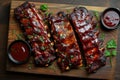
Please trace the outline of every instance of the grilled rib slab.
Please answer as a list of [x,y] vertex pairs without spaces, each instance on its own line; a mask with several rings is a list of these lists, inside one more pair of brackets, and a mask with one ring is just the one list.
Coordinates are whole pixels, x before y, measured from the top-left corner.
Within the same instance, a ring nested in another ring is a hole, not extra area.
[[21,28],[26,38],[26,39],[30,44],[33,50],[33,51],[35,58],[34,57],[35,61],[35,64],[39,66],[47,66],[52,63],[55,59],[54,52],[55,52],[53,47],[52,42],[49,38],[48,34],[45,28],[45,26],[43,22],[42,16],[38,14],[38,12],[36,8],[35,9],[35,5],[28,2],[26,2],[16,8],[14,9],[14,13],[15,17],[19,23],[20,24],[20,28]]
[[58,58],[57,62],[61,70],[61,71],[65,71],[69,70],[73,68],[79,68],[77,67],[82,66],[81,52],[80,51],[75,35],[71,25],[69,21],[66,16],[65,17],[63,12],[58,12],[58,14],[50,19],[51,27],[51,33],[53,36],[55,44],[57,54]]
[[96,29],[95,31],[96,21],[94,21],[93,16],[86,8],[82,7],[79,7],[75,8],[73,12],[70,15],[70,17],[71,21],[76,33],[79,40],[78,41],[82,44],[82,48],[84,55],[84,56],[86,63],[86,69],[88,73],[90,73],[94,72],[98,69],[104,65],[105,65],[106,60],[104,59],[106,59],[103,53],[104,52],[104,48],[101,48],[100,50],[100,43],[101,43],[98,37],[99,33],[98,29],[97,31]]

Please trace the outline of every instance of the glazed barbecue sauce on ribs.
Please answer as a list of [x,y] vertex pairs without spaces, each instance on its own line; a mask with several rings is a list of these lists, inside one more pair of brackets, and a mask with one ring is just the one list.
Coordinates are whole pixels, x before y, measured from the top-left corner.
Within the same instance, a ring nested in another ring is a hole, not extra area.
[[[69,70],[73,68],[77,68],[81,66],[82,66],[82,64],[81,53],[76,39],[75,36],[74,32],[70,23],[68,19],[64,16],[57,15],[53,17],[52,17],[50,21],[51,21],[51,32],[54,39],[56,50],[58,58],[57,61],[58,65],[63,72]],[[62,12],[61,14],[63,14]]]
[[73,12],[72,14],[71,12],[70,18],[74,29],[76,34],[77,34],[77,38],[80,44],[81,42],[82,46],[82,51],[85,59],[86,65],[86,71],[89,73],[95,72],[97,69],[104,65],[105,65],[106,59],[105,61],[105,56],[103,54],[104,48],[100,49],[99,50],[99,46],[100,42],[98,38],[99,32],[100,31],[95,31],[94,29],[96,25],[95,21],[93,20],[93,16],[89,13],[87,9],[83,7],[78,7],[80,8],[75,8]]
[[17,20],[19,21],[21,29],[23,30],[24,35],[25,35],[27,40],[31,46],[35,57],[34,60],[35,58],[35,64],[38,66],[48,66],[55,60],[54,49],[52,44],[51,46],[52,42],[49,38],[48,35],[48,34],[45,28],[45,26],[43,22],[42,16],[39,14],[38,13],[37,8],[36,10],[35,5],[28,2],[23,3],[21,6],[20,6],[16,8],[15,7],[14,13]]

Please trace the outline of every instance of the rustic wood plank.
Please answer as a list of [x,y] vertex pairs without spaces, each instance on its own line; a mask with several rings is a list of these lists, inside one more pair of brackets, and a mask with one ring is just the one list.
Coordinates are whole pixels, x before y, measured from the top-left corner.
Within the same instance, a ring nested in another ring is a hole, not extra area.
[[[77,69],[72,70],[68,72],[61,73],[57,66],[56,62],[53,63],[50,67],[46,68],[35,67],[33,63],[30,70],[29,67],[29,63],[33,60],[32,57],[31,58],[28,63],[27,63],[23,65],[18,65],[12,64],[8,59],[7,64],[7,71],[20,72],[26,73],[39,74],[51,75],[64,76],[80,77],[83,78],[89,78],[106,79],[113,79],[114,75],[116,62],[116,58],[114,57],[112,60],[112,68],[109,62],[109,60],[107,60],[107,62],[106,66],[103,67],[97,71],[98,72],[93,74],[87,75],[85,70],[83,68]],[[64,11],[71,10],[71,12],[73,8],[77,6],[81,6],[85,7],[89,10],[94,10],[100,12],[101,12],[107,7],[102,7],[90,6],[78,5],[62,4],[48,3],[34,2],[30,2],[33,3],[36,5],[36,8],[39,8],[41,4],[47,4],[49,7],[49,11],[54,13],[54,14],[58,12],[59,11]],[[8,47],[10,43],[16,39],[17,39],[17,37],[14,33],[13,35],[14,30],[16,33],[17,34],[21,33],[21,29],[20,31],[19,26],[16,22],[13,16],[13,14],[14,8],[15,8],[25,2],[23,1],[12,1],[11,4],[10,17],[8,37]],[[104,31],[100,29],[100,32],[105,34],[105,39],[104,46],[106,45],[107,41],[111,39],[115,39],[117,43],[118,35],[118,30],[116,30],[109,32]]]

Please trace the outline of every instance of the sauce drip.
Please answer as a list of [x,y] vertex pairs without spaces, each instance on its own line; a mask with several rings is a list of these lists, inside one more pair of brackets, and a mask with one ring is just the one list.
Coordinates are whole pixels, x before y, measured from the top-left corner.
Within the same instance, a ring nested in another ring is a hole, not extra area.
[[15,61],[19,61],[20,62],[24,61],[28,58],[29,54],[29,49],[27,45],[25,43],[21,42],[17,42],[13,44],[10,49],[10,53],[12,57]]

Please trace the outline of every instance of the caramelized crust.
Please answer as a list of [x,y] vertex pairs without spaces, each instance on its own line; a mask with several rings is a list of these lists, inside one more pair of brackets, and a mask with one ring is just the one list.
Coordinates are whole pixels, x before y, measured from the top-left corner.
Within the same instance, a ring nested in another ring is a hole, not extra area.
[[35,64],[39,66],[47,66],[52,63],[55,59],[54,52],[55,52],[51,41],[50,40],[47,32],[45,28],[45,26],[42,19],[42,16],[38,14],[38,12],[36,8],[35,9],[35,5],[27,2],[24,3],[18,7],[16,9],[15,7],[14,13],[15,17],[19,23],[21,28],[22,29],[25,36],[27,40],[31,46],[35,57],[34,60],[35,58]]
[[82,64],[81,53],[78,45],[77,42],[74,32],[71,25],[69,21],[63,14],[63,13],[60,12],[59,14],[55,16],[50,19],[51,27],[52,31],[51,32],[54,39],[56,50],[58,58],[57,62],[62,71],[70,70],[72,68],[79,68],[77,67],[82,66]]
[[82,45],[82,48],[84,55],[86,63],[86,69],[88,73],[94,72],[99,68],[104,65],[105,65],[106,60],[104,59],[106,59],[103,54],[104,50],[105,49],[99,49],[100,45],[100,41],[98,37],[99,33],[99,31],[95,31],[96,22],[93,19],[93,17],[86,8],[82,7],[78,7],[80,8],[75,8],[73,12],[72,14],[71,12],[70,18],[74,28],[79,40]]

